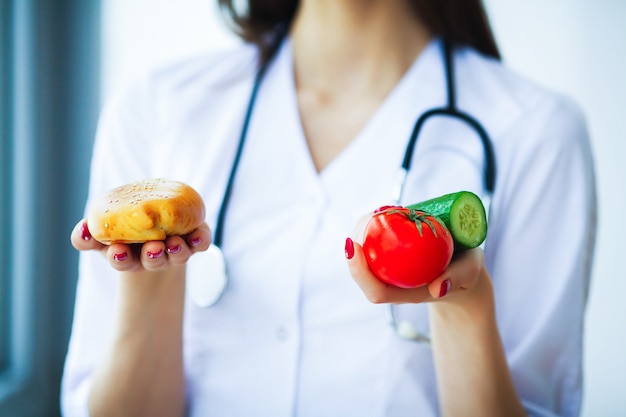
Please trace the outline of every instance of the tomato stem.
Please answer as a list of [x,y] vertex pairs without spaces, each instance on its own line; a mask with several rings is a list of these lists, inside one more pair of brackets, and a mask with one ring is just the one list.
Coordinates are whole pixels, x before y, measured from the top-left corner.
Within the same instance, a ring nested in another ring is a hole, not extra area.
[[427,218],[428,214],[422,211],[414,210],[409,208],[408,214],[408,218],[415,223],[418,230],[421,236],[423,236],[422,229],[422,223],[425,223],[430,229],[435,237],[438,237],[435,227],[432,223],[429,218]]
[[420,237],[423,237],[423,228],[422,223],[425,223],[430,229],[435,237],[438,237],[436,229],[429,218],[428,219],[429,214],[423,211],[412,209],[408,209],[408,212],[403,210],[391,210],[387,211],[388,214],[401,213],[407,216],[407,218],[413,222],[416,226],[418,230]]

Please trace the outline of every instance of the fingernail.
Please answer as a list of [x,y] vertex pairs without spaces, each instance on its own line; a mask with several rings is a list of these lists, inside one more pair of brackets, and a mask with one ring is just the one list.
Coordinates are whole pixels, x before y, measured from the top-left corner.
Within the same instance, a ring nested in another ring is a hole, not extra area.
[[148,258],[153,259],[159,258],[163,254],[163,250],[162,249],[157,252],[149,252],[148,250],[147,254]]
[[125,252],[121,252],[123,253],[117,253],[113,255],[113,259],[118,262],[122,262],[126,260],[128,258],[128,254]]
[[83,222],[80,229],[81,234],[81,238],[86,241],[89,241],[92,237],[92,236],[88,228],[87,223]]
[[176,245],[174,246],[169,246],[166,248],[167,252],[171,254],[175,254],[181,251],[181,247],[180,245]]
[[352,258],[354,255],[354,243],[351,238],[348,237],[346,240],[345,245],[345,255],[348,260],[352,259]]
[[202,238],[196,237],[198,238],[193,238],[189,240],[189,244],[193,246],[196,246],[200,244],[202,240],[200,239]]
[[379,213],[388,209],[395,208],[401,208],[401,206],[386,205],[381,207],[380,207],[373,212],[375,214]]
[[440,298],[444,297],[450,290],[451,288],[451,283],[450,279],[447,279],[443,281],[440,288],[439,297]]

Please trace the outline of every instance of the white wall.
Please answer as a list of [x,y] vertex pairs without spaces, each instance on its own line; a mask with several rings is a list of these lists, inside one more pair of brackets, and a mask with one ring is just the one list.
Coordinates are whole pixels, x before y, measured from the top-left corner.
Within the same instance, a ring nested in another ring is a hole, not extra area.
[[[597,168],[600,218],[597,251],[586,326],[585,355],[586,392],[583,409],[583,417],[609,417],[626,415],[626,356],[624,352],[626,345],[626,275],[618,265],[623,238],[626,234],[626,220],[620,215],[626,199],[626,70],[626,0],[529,0],[522,2],[485,0],[506,62],[511,66],[542,84],[571,96],[577,100],[587,114]],[[149,66],[208,48],[219,48],[235,41],[215,18],[214,0],[103,0],[103,76],[103,92],[105,97],[114,89],[136,76]]]
[[224,48],[238,40],[227,30],[217,13],[217,0],[102,0],[102,14],[103,18],[102,33],[103,40],[102,49],[102,91],[105,99],[111,92],[142,74],[142,72],[154,65],[198,53],[209,48]]
[[587,417],[626,416],[626,303],[623,298],[626,293],[626,273],[618,265],[622,249],[621,238],[626,232],[626,220],[621,214],[626,198],[626,71],[626,2],[621,0],[528,0],[521,2],[486,0],[487,5],[505,60],[514,68],[545,85],[568,94],[577,100],[587,115],[596,163],[599,203],[599,227],[595,263],[586,323],[585,358],[586,391],[582,414]]

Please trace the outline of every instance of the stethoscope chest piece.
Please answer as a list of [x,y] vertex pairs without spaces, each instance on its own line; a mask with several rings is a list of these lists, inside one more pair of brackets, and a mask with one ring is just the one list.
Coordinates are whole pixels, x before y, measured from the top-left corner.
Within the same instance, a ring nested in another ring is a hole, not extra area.
[[226,265],[224,256],[221,250],[218,246],[212,244],[207,251],[194,254],[187,263],[187,290],[192,300],[199,306],[204,308],[213,306],[219,300],[227,285]]

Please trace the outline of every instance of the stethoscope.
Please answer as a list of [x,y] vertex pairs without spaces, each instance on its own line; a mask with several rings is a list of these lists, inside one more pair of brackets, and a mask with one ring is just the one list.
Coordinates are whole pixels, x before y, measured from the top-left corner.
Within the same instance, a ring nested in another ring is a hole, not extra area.
[[[208,251],[193,256],[187,268],[195,270],[188,273],[188,290],[195,303],[201,307],[209,307],[217,303],[225,291],[228,283],[225,258],[221,249],[223,242],[223,232],[226,214],[231,197],[233,186],[247,135],[258,92],[271,60],[267,59],[257,72],[249,100],[236,152],[216,220],[213,241]],[[484,127],[474,118],[456,108],[456,95],[453,75],[454,73],[451,44],[443,42],[444,65],[446,78],[447,102],[445,106],[428,110],[421,114],[417,119],[408,142],[392,195],[392,204],[400,204],[406,180],[419,134],[426,121],[435,116],[447,116],[466,122],[478,135],[482,144],[485,158],[484,187],[486,194],[487,213],[489,213],[489,203],[495,186],[496,170],[495,158],[492,143]],[[429,343],[431,338],[417,330],[410,322],[396,320],[393,303],[386,305],[389,324],[398,336],[407,340]],[[274,56],[283,39],[281,35],[274,44],[270,57]]]

